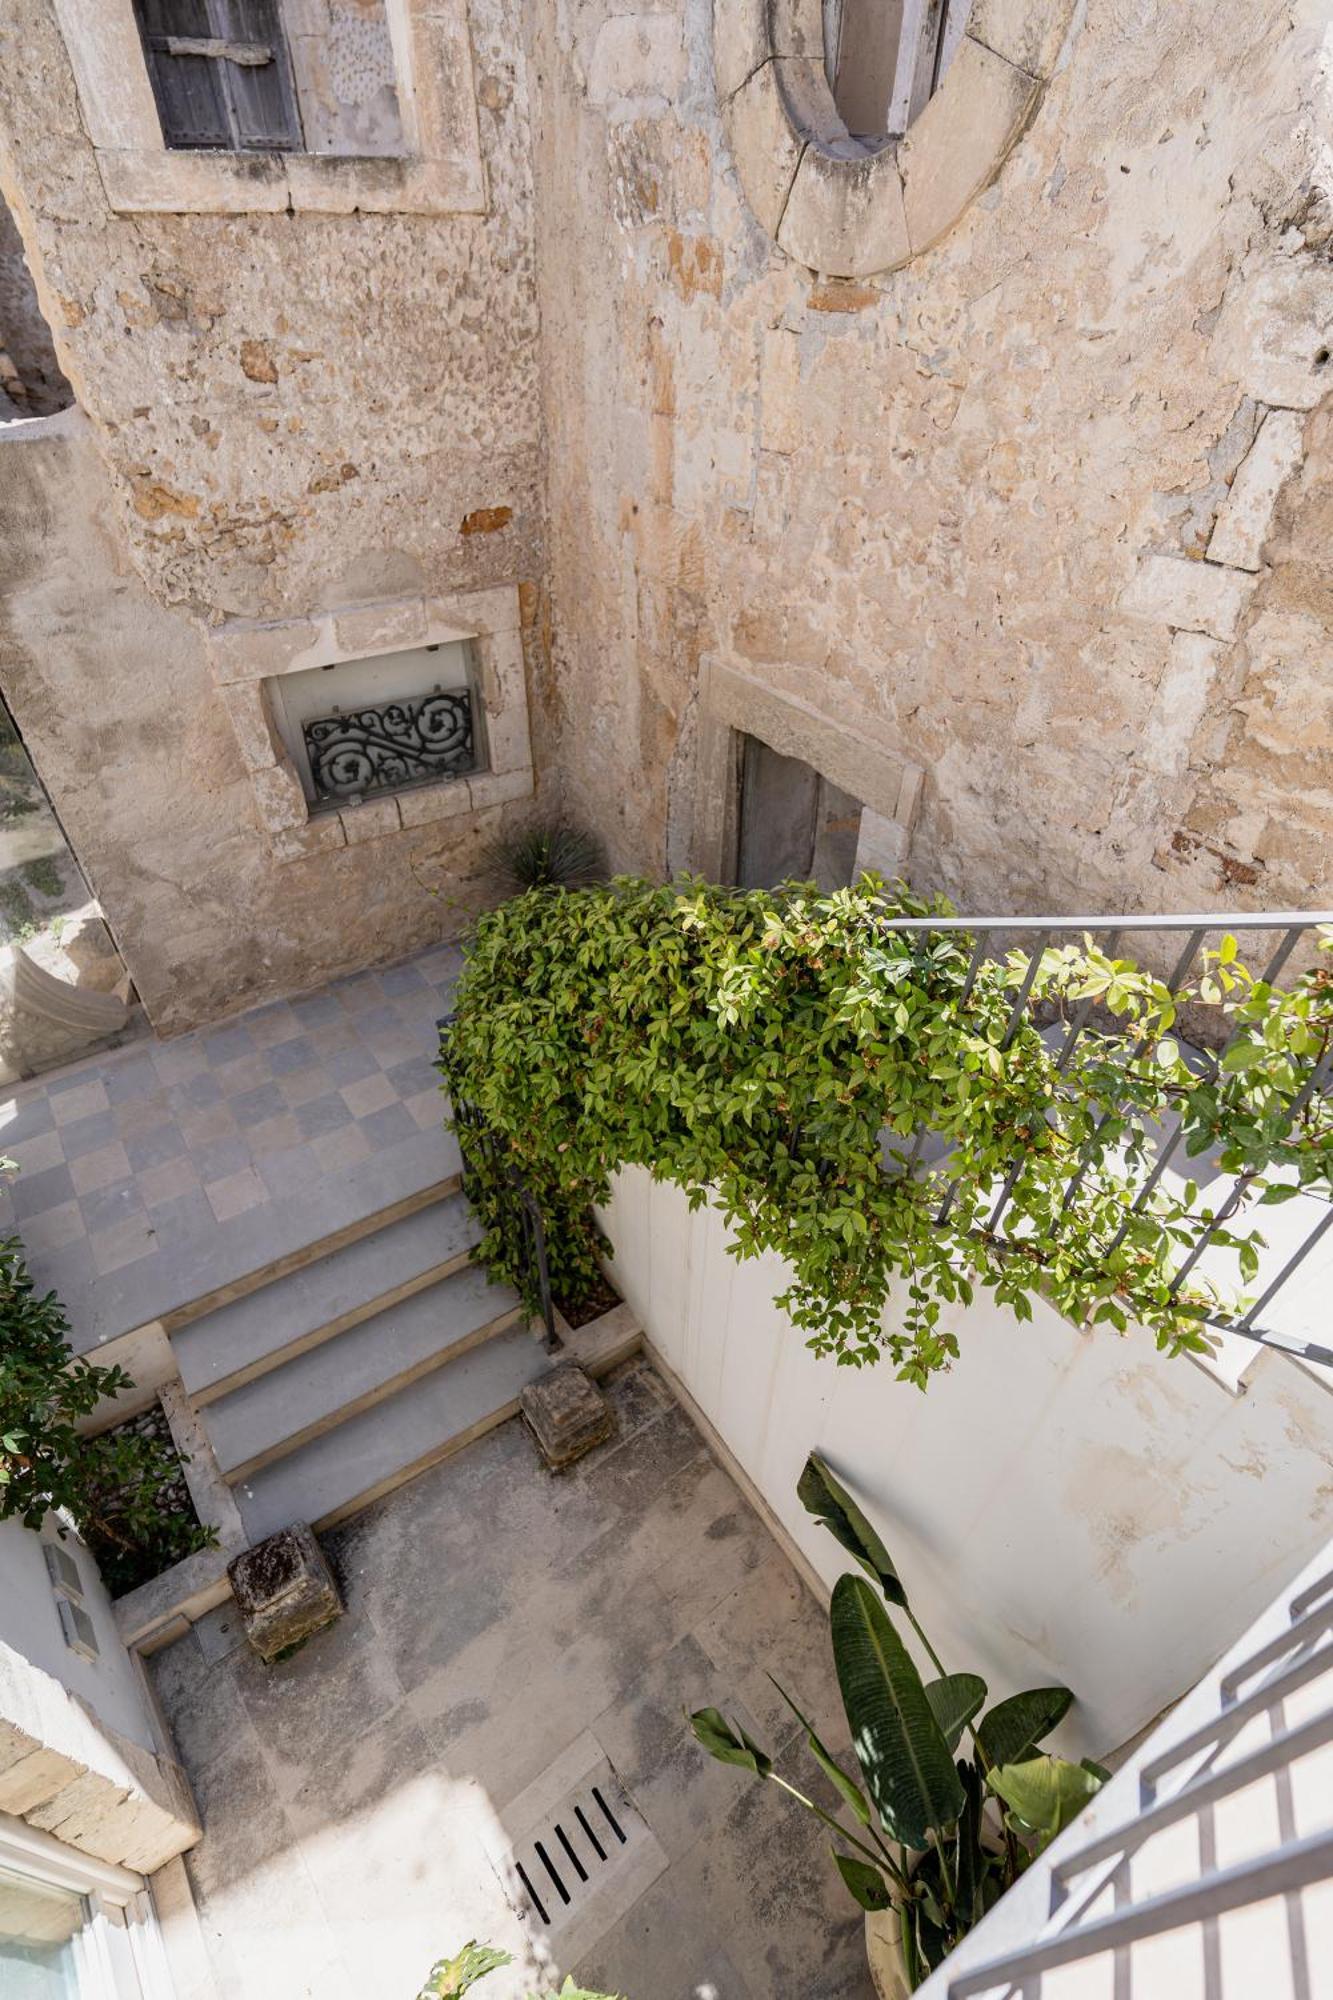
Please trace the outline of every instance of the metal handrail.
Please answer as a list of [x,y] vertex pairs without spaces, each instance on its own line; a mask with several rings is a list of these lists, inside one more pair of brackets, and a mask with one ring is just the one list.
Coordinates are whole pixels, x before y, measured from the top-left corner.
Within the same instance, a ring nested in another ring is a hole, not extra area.
[[[536,1297],[544,1331],[543,1346],[551,1354],[564,1347],[556,1326],[545,1225],[541,1207],[516,1166],[499,1155],[499,1138],[476,1105],[456,1094],[450,1086],[450,1100],[458,1136],[465,1191],[470,1168],[468,1143],[488,1156],[490,1164],[498,1168],[511,1191],[519,1225],[515,1247],[525,1284]],[[455,1016],[449,1015],[437,1020],[442,1068],[448,1082],[447,1060],[444,1053]]]
[[[1010,1047],[1026,1017],[1032,1020],[1031,997],[1043,954],[1054,938],[1087,937],[1112,957],[1125,935],[1161,933],[1185,938],[1165,982],[1173,992],[1180,990],[1210,934],[1276,934],[1277,942],[1260,975],[1266,984],[1274,984],[1303,939],[1322,926],[1333,927],[1333,911],[993,917],[897,916],[886,902],[878,923],[885,933],[964,938],[971,946],[959,1004],[967,1005],[983,964],[1014,956],[1020,961],[1012,974],[1015,991],[1000,1047]],[[1333,1366],[1333,1348],[1288,1334],[1260,1320],[1333,1225],[1331,1205],[1242,1314],[1192,1300],[1182,1306],[1210,1327],[1319,1365]],[[1200,1218],[1198,1233],[1171,1279],[1175,1298],[1218,1235],[1242,1208],[1257,1173],[1247,1170],[1232,1177],[1232,1186],[1207,1219]],[[1112,1256],[1153,1197],[1185,1134],[1181,1118],[1157,1145],[1155,1161],[1138,1186],[1122,1223],[1102,1254]],[[1019,1156],[1005,1175],[981,1236],[1001,1256],[1020,1242],[997,1232],[1024,1165]],[[1099,1140],[1117,1113],[1107,1109],[1073,1165],[1063,1195],[1063,1212],[1069,1212],[1098,1153]],[[1093,1004],[1085,1000],[1075,1009],[1057,1059],[1056,1074],[1064,1074],[1080,1037],[1092,1031]],[[1333,1049],[1312,1070],[1290,1112],[1293,1121],[1313,1096],[1328,1092],[1333,1073]],[[924,1125],[890,1151],[903,1176],[917,1175],[926,1131]],[[938,1228],[947,1223],[961,1188],[956,1178],[947,1184],[933,1219]],[[1235,1033],[1220,1050],[1199,1052],[1212,1075],[1216,1075]],[[1146,1051],[1143,1040],[1130,1052],[1130,1062]]]

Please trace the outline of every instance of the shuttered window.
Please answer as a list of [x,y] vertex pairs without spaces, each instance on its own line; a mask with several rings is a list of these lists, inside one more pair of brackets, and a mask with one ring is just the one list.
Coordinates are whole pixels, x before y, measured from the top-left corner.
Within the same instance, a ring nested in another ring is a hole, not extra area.
[[278,0],[133,0],[167,148],[242,151],[302,150],[303,140],[288,52],[281,24]]
[[966,28],[972,0],[823,0],[827,73],[839,111],[852,135],[872,143],[902,136],[937,89]]

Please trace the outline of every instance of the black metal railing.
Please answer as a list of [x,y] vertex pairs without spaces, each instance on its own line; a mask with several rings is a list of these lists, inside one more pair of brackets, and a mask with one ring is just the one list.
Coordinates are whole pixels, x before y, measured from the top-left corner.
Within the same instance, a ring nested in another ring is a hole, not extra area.
[[483,1185],[502,1185],[518,1226],[509,1239],[518,1264],[518,1289],[535,1309],[544,1329],[544,1346],[549,1353],[559,1352],[563,1345],[556,1328],[545,1226],[540,1206],[515,1164],[507,1158],[503,1142],[476,1105],[454,1092],[448,1069],[448,1038],[455,1017],[451,1015],[438,1019],[441,1069],[448,1087],[461,1158],[465,1193],[470,1176]]
[[[1047,947],[1088,940],[1111,958],[1132,939],[1155,947],[1143,956],[1161,960],[1163,982],[1176,994],[1186,985],[1206,946],[1227,936],[1258,941],[1263,951],[1262,981],[1274,985],[1293,960],[1306,958],[1321,928],[1333,925],[1333,912],[1234,915],[924,918],[883,917],[883,928],[893,933],[968,940],[971,946],[960,1000],[966,1005],[984,964],[1010,962],[1014,995],[1001,1046],[1010,1047],[1026,1018],[1042,1027],[1031,998]],[[1270,1214],[1298,1212],[1296,1235],[1278,1255],[1263,1255],[1257,1296],[1240,1312],[1217,1305],[1201,1310],[1200,1317],[1213,1329],[1333,1367],[1333,1349],[1283,1328],[1280,1308],[1294,1277],[1333,1228],[1333,1199],[1326,1190],[1306,1188],[1298,1201]],[[1199,1222],[1197,1234],[1171,1275],[1171,1290],[1178,1294],[1206,1254],[1245,1207],[1259,1170],[1247,1168],[1228,1177],[1232,1185]],[[1109,1257],[1122,1245],[1135,1217],[1149,1207],[1186,1137],[1183,1115],[1157,1139],[1154,1159],[1134,1190],[1124,1222],[1102,1253]],[[958,1195],[946,1155],[924,1162],[928,1133],[919,1128],[904,1146],[890,1149],[890,1170],[936,1177],[942,1192],[936,1222],[946,1222]],[[1072,1167],[1062,1201],[1067,1213],[1101,1150],[1099,1142],[1118,1110],[1108,1108]],[[1293,1126],[1317,1093],[1328,1094],[1333,1074],[1332,1047],[1313,1060],[1288,1115]],[[1097,1032],[1093,1000],[1081,1001],[1066,1024],[1056,1063],[1057,1076],[1065,1071],[1082,1036]],[[1003,1252],[1007,1240],[1000,1227],[1024,1164],[1020,1158],[1000,1183],[984,1229],[988,1240]],[[1234,1033],[1214,1047],[1190,1047],[1201,1072],[1217,1075]],[[1191,1176],[1209,1162],[1191,1160]],[[1143,1043],[1130,1052],[1131,1061],[1147,1047]]]

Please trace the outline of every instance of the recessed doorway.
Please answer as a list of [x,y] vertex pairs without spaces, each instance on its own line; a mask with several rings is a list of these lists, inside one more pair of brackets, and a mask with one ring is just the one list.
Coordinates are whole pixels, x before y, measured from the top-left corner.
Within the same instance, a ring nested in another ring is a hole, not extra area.
[[862,811],[862,804],[802,759],[777,753],[756,736],[739,735],[740,785],[737,880],[742,889],[772,887],[789,880],[814,881],[823,892],[849,885],[854,877]]

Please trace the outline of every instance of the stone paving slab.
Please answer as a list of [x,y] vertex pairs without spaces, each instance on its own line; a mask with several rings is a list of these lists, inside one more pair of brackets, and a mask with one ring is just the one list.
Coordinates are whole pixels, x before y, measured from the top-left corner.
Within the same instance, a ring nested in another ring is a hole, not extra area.
[[[648,1363],[639,1358],[607,1378],[618,1436],[556,1480],[540,1469],[531,1441],[514,1419],[322,1538],[347,1602],[344,1619],[274,1671],[250,1657],[230,1607],[215,1612],[149,1664],[203,1814],[204,1841],[186,1858],[219,1991],[231,2000],[412,2000],[432,1962],[478,1937],[515,1952],[520,1964],[478,1989],[493,2000],[557,1990],[563,1976],[643,2000],[873,2000],[860,1918],[837,1877],[822,1828],[774,1789],[711,1761],[689,1736],[685,1709],[715,1703],[735,1716],[805,1784],[821,1784],[766,1676],[771,1669],[812,1716],[836,1755],[847,1748],[824,1613]],[[542,1955],[522,1933],[488,1857],[518,1839],[524,1799],[584,1737],[601,1747],[669,1864],[599,1939],[576,1939],[577,1964]]]
[[37,1286],[56,1290],[69,1312],[75,1348],[85,1352],[456,1172],[457,1151],[443,1130],[434,1023],[447,1009],[461,963],[457,947],[441,946],[411,962],[379,972],[360,972],[308,996],[263,1006],[231,1022],[166,1041],[144,1039],[0,1094],[0,1156],[13,1157],[21,1171],[0,1194],[0,1234],[19,1233]]

